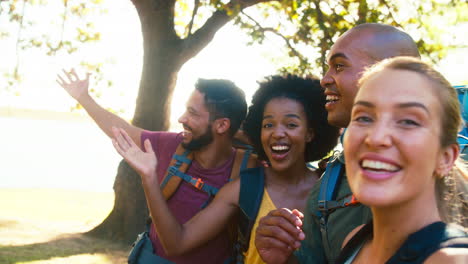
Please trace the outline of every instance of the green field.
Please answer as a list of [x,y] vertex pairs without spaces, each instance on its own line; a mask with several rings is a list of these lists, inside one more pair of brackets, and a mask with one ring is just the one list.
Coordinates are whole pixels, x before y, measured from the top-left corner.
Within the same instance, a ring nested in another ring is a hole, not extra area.
[[112,208],[114,200],[113,193],[92,192],[82,191],[51,189],[0,189],[0,263],[5,264],[21,263],[34,264],[52,264],[65,263],[69,264],[116,263],[126,263],[126,257],[129,250],[129,246],[89,237],[82,235],[82,233],[88,231],[98,224],[108,215]]

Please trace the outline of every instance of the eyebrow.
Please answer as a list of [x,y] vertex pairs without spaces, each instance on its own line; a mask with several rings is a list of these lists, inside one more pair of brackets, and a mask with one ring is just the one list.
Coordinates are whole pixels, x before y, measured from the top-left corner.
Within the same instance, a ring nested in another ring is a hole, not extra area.
[[336,53],[329,57],[328,60],[329,61],[331,61],[337,58],[341,58],[348,59],[348,58],[344,53],[340,52],[338,53]]
[[[405,103],[401,103],[397,104],[397,107],[400,108],[410,108],[415,107],[423,109],[423,110],[429,114],[430,114],[428,108],[423,104],[416,102],[409,102]],[[353,104],[355,105],[360,105],[371,108],[374,108],[375,106],[373,103],[365,101],[358,101]]]
[[[290,118],[294,118],[301,119],[299,115],[293,114],[286,114],[285,116]],[[270,118],[274,118],[273,117],[272,115],[267,115],[263,117],[263,120]]]
[[187,106],[187,110],[191,111],[189,112],[197,113],[197,110],[191,106]]

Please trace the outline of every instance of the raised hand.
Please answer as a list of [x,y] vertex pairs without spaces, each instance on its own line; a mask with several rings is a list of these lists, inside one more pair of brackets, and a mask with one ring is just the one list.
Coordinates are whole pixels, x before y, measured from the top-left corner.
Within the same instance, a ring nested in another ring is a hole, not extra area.
[[142,151],[129,136],[124,129],[112,127],[113,136],[112,141],[114,146],[117,151],[126,161],[129,165],[139,173],[142,178],[142,182],[152,182],[157,181],[156,166],[157,168],[157,160],[150,142],[148,139],[144,141],[144,145],[145,151]]
[[85,95],[89,95],[88,91],[89,83],[89,78],[91,74],[87,73],[85,79],[80,79],[77,74],[75,70],[75,69],[72,68],[70,72],[68,72],[64,70],[62,70],[65,77],[64,78],[59,74],[57,74],[57,80],[56,78],[57,83],[65,89],[75,100],[79,101],[82,96]]
[[300,241],[304,239],[305,236],[301,229],[303,214],[295,209],[291,211],[285,208],[281,208],[272,211],[267,215],[259,220],[259,225],[256,230],[255,244],[262,259],[269,264],[282,264],[287,263],[294,250],[300,247]]

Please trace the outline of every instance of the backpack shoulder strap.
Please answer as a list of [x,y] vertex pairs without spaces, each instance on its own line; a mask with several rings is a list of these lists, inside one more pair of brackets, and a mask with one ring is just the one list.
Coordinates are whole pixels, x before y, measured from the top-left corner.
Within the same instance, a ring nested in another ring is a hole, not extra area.
[[177,177],[172,177],[179,171],[183,173],[187,171],[193,159],[193,153],[187,150],[180,144],[179,144],[169,164],[166,174],[163,179],[161,183],[162,193],[166,200],[170,198],[177,189],[183,178]]
[[460,153],[465,153],[465,150],[468,146],[468,137],[467,137],[461,133],[457,135],[457,143],[459,144],[460,148]]
[[342,174],[343,168],[344,168],[343,163],[339,160],[339,156],[344,154],[336,152],[333,158],[328,163],[325,171],[322,177],[321,182],[318,198],[318,209],[317,214],[320,218],[323,215],[327,214],[330,210],[334,209],[335,205],[332,200],[335,198],[336,194],[337,186]]
[[339,184],[344,171],[343,152],[335,152],[333,158],[328,163],[325,171],[321,179],[316,215],[319,220],[320,231],[325,254],[328,260],[331,260],[328,252],[331,252],[331,248],[328,237],[328,216],[336,209],[359,204],[352,194],[342,198],[338,201],[334,200],[336,195]]
[[364,225],[345,245],[342,249],[335,263],[351,263],[357,255],[367,240],[372,237],[373,233],[373,225],[371,220],[370,222]]
[[453,224],[446,224],[442,222],[435,222],[412,234],[408,238],[396,253],[389,259],[388,264],[401,263],[422,263],[430,256],[437,251],[443,248],[468,248],[468,234]]
[[247,169],[241,172],[240,177],[240,183],[239,204],[240,212],[238,226],[238,254],[241,254],[241,251],[246,252],[249,246],[249,243],[251,230],[255,222],[260,206],[263,197],[264,189],[264,176],[263,167],[258,167],[256,168]]
[[235,157],[233,165],[230,176],[230,181],[231,181],[239,177],[240,173],[244,170],[248,168],[252,168],[256,167],[257,163],[257,155],[253,153],[254,152],[250,149],[246,149],[238,148],[236,150]]

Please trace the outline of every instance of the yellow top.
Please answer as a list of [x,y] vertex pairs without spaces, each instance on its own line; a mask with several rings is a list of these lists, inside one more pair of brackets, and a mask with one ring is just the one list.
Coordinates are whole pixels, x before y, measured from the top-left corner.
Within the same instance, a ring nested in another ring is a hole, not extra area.
[[271,199],[268,193],[266,188],[264,188],[264,192],[262,200],[257,217],[256,218],[255,223],[251,231],[250,239],[249,244],[249,248],[245,255],[244,263],[253,264],[260,264],[265,263],[261,258],[255,246],[255,231],[258,226],[259,221],[262,217],[267,215],[271,210],[275,210],[276,208]]

